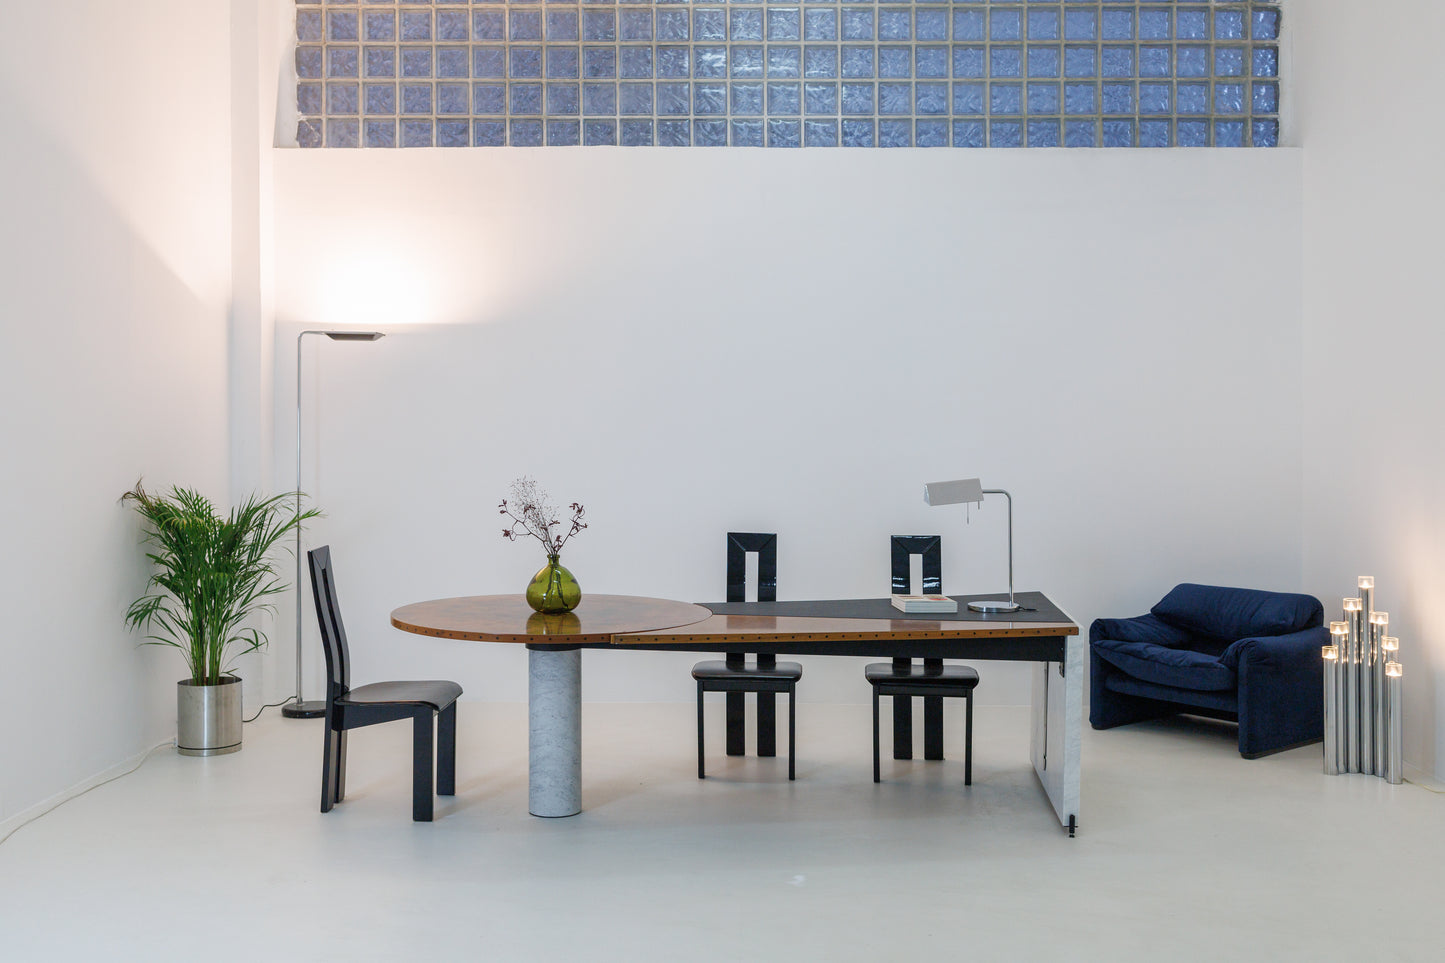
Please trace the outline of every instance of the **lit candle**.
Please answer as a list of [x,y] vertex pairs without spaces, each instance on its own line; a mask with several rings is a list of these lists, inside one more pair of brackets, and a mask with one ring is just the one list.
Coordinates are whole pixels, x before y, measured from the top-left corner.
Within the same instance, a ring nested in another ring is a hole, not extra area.
[[1339,770],[1337,753],[1336,728],[1336,704],[1338,669],[1338,649],[1333,645],[1322,646],[1323,670],[1323,759],[1324,773],[1330,775],[1338,774]]
[[1346,698],[1345,740],[1346,772],[1361,772],[1361,724],[1360,645],[1363,626],[1362,600],[1358,598],[1345,598],[1344,609],[1347,632],[1345,656],[1342,661],[1345,675],[1343,682]]
[[1402,751],[1402,711],[1401,704],[1402,682],[1402,666],[1399,662],[1391,661],[1385,665],[1386,683],[1386,697],[1389,709],[1387,717],[1387,752],[1384,776],[1389,783],[1399,785],[1403,780]]

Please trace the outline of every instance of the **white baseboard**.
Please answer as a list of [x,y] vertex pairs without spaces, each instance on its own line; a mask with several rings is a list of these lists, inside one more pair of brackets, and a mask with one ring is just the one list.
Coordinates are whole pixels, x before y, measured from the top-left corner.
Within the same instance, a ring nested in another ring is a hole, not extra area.
[[152,753],[163,746],[173,744],[173,740],[166,740],[128,758],[0,822],[0,843],[28,823],[44,815],[70,800],[102,784],[125,774],[138,766]]

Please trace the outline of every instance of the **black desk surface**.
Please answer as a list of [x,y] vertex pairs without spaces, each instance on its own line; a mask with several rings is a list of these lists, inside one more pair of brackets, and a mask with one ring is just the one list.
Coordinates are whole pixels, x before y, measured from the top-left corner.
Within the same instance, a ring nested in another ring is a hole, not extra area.
[[1007,593],[950,597],[958,601],[958,611],[954,613],[905,613],[893,607],[890,598],[868,599],[730,603],[720,602],[699,603],[716,615],[746,615],[807,618],[915,620],[935,622],[953,621],[1022,623],[1031,622],[1068,623],[1073,621],[1041,592],[1017,592],[1013,598],[1023,606],[1019,611],[1008,613],[980,613],[967,609],[967,602],[974,600],[1007,600]]

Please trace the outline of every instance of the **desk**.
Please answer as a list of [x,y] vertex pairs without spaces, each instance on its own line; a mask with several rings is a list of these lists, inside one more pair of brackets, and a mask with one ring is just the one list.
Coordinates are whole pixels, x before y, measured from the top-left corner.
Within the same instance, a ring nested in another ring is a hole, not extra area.
[[[1083,697],[1083,645],[1073,621],[1027,621],[1010,616],[958,617],[895,615],[885,618],[841,618],[779,614],[716,614],[700,605],[626,596],[588,595],[574,613],[543,617],[530,611],[521,595],[445,599],[406,605],[392,612],[391,623],[402,630],[435,637],[524,644],[529,648],[529,811],[538,816],[570,816],[581,811],[580,726],[581,648],[606,648],[639,650],[1021,661],[1033,662],[1031,762],[1062,824],[1072,836],[1078,821]],[[1058,612],[1040,593],[1019,593],[1020,601],[1042,611]],[[806,603],[769,603],[780,608]]]

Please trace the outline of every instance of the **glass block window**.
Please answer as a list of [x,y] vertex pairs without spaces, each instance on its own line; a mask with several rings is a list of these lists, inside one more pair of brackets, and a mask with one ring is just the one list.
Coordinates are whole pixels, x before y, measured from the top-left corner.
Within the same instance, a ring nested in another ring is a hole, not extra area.
[[1279,138],[1279,2],[1050,0],[470,0],[296,0],[298,142],[302,147],[635,146],[868,147],[1062,147],[1276,146]]

